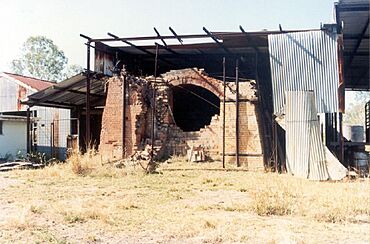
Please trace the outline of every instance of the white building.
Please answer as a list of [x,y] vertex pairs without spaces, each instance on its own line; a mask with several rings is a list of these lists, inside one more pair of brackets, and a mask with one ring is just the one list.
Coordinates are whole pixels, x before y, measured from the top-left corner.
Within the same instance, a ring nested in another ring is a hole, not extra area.
[[[30,126],[31,147],[34,151],[43,152],[50,156],[64,159],[67,145],[67,137],[70,133],[70,110],[64,109],[41,107],[30,107],[32,117],[37,118]],[[0,114],[4,116],[8,115],[22,116],[26,120],[27,105],[22,104],[22,100],[24,100],[30,95],[51,86],[56,83],[19,75],[4,72],[0,74]],[[14,141],[18,146],[14,144],[11,149],[3,144],[5,135],[0,135],[0,149],[0,158],[10,154],[14,156],[15,151],[17,147],[24,151],[24,144],[27,148],[26,138],[27,134],[26,124],[26,121],[12,120],[8,116],[9,120],[3,120],[3,131],[8,130],[11,132],[10,136],[16,136],[20,138]],[[19,132],[14,132],[14,127],[19,128]],[[21,132],[23,136],[19,136]],[[7,137],[10,135],[7,132]]]
[[0,160],[9,160],[13,159],[18,153],[22,153],[22,154],[26,153],[27,146],[26,143],[27,120],[25,117],[21,116],[4,115],[0,115]]

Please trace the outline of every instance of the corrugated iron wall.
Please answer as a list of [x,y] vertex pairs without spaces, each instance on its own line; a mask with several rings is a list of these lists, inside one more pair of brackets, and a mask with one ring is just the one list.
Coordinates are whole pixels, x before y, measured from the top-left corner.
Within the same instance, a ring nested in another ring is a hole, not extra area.
[[314,91],[316,100],[317,111],[320,113],[329,113],[338,112],[338,97],[339,77],[337,39],[337,34],[323,31],[306,31],[308,32],[290,33],[285,33],[268,36],[271,71],[273,93],[274,109],[274,114],[279,115],[284,113],[285,107],[285,91]]
[[325,149],[322,141],[321,141],[319,121],[315,104],[315,97],[313,91],[288,91],[286,94],[286,147],[287,161],[286,163],[288,172],[296,176],[316,180],[325,180],[329,178],[325,155]]

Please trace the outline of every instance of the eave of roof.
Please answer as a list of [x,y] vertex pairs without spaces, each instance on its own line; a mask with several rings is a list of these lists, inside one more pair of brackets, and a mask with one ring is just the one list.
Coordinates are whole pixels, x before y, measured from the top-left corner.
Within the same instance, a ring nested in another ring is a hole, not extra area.
[[38,91],[42,90],[56,83],[54,82],[48,81],[40,79],[38,79],[26,76],[16,74],[5,72],[2,73],[6,75],[6,76],[16,80],[22,83],[27,86],[32,88]]
[[368,0],[342,0],[335,4],[335,10],[338,29],[343,35],[344,57],[344,71],[346,88],[358,90],[370,90],[369,61],[369,5],[370,5]]
[[[38,106],[53,107],[64,108],[69,109],[79,107],[83,108],[85,104],[86,94],[86,77],[83,72],[74,76],[59,83],[53,85],[45,89],[28,96],[28,100],[21,102],[30,106]],[[100,74],[94,74],[94,72],[90,72],[92,73],[90,94],[92,107],[96,106],[100,106],[104,105],[105,99],[105,76]]]

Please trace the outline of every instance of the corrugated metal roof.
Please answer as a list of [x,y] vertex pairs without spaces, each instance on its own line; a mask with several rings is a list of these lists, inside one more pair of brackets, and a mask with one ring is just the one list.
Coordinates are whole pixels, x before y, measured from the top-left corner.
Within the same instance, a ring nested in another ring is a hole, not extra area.
[[37,90],[38,91],[42,90],[51,86],[56,83],[53,82],[39,79],[38,79],[21,75],[4,72],[4,74],[25,84]]
[[0,121],[21,121],[25,122],[27,121],[27,117],[23,116],[8,115],[4,115],[0,114]]
[[274,113],[278,115],[284,114],[285,104],[285,91],[307,91],[312,90],[315,94],[317,108],[319,113],[330,113],[338,111],[338,98],[339,76],[338,64],[337,41],[337,34],[323,31],[307,31],[309,32],[288,33],[269,35],[269,50],[273,91]]
[[320,131],[320,127],[315,104],[315,97],[313,91],[286,91],[286,151],[287,159],[286,163],[288,172],[296,176],[316,180],[327,180],[329,177],[325,157],[325,151],[324,146],[321,140]]
[[370,15],[369,10],[370,0],[342,0],[335,4],[336,21],[338,26],[338,30],[343,33],[344,59],[344,66],[345,84],[347,88],[360,89],[365,89],[370,90],[369,58],[369,49],[370,45],[369,38],[369,21]]
[[[68,108],[81,107],[85,106],[86,92],[86,76],[82,73],[81,73],[59,83],[53,85],[44,90],[40,91],[29,96],[27,101],[23,103],[33,106],[33,105],[42,106],[47,106],[63,108]],[[105,90],[106,76],[95,74],[97,75],[92,75],[90,82],[90,88],[91,106],[101,106],[105,104],[105,96],[106,98]]]

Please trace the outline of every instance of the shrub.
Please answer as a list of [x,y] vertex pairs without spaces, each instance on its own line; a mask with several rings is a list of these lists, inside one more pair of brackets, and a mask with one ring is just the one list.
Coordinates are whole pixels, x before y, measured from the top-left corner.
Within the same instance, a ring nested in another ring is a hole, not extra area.
[[252,200],[252,208],[257,214],[262,216],[267,215],[289,215],[294,213],[294,209],[298,206],[297,198],[296,194],[287,187],[284,187],[279,189],[275,188],[263,188],[257,191],[252,194],[253,199]]

